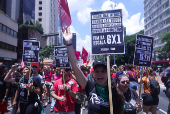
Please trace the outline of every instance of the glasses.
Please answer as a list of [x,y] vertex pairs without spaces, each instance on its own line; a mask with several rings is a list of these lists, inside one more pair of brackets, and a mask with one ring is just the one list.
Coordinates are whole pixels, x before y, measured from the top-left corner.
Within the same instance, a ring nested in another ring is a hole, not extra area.
[[125,82],[128,84],[130,84],[130,81],[129,80],[125,80],[120,82],[123,84],[125,84]]

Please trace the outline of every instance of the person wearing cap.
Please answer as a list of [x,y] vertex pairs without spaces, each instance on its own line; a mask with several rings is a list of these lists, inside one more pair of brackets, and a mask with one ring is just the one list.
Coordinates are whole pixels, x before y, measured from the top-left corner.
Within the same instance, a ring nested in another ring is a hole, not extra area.
[[161,79],[164,84],[166,88],[164,91],[169,100],[169,104],[167,112],[167,114],[170,114],[170,67],[167,68],[163,71]]
[[120,72],[119,70],[116,74],[117,79],[116,80],[116,84],[119,90],[122,92],[124,101],[124,114],[136,114],[142,110],[142,108],[141,104],[137,104],[138,102],[138,95],[135,90],[130,88],[129,85],[130,85],[129,76],[124,73],[123,73],[122,69]]
[[5,76],[5,65],[4,64],[0,64],[0,113],[3,114],[7,112],[8,112],[7,109],[8,102],[7,97],[10,85],[8,84],[10,83],[6,83],[4,80]]
[[[75,80],[74,81],[70,75],[70,73],[71,69],[69,68],[65,68],[67,69],[61,69],[61,74],[62,78],[61,78],[55,82],[54,87],[53,85],[52,96],[55,100],[56,98],[56,102],[54,108],[54,112],[55,110],[57,114],[75,114],[74,109],[75,111],[75,100],[77,89],[77,84]],[[64,72],[64,76],[63,78],[63,74]]]
[[[63,28],[62,34],[66,43],[67,48],[68,52],[69,59],[72,66],[72,68],[74,71],[74,73],[78,82],[81,86],[84,90],[85,89],[87,97],[88,97],[88,114],[110,114],[109,94],[108,87],[108,82],[107,67],[106,63],[100,62],[95,63],[94,68],[94,72],[93,76],[95,81],[96,81],[96,84],[95,84],[89,80],[88,79],[83,73],[79,67],[78,68],[77,62],[76,55],[75,57],[74,50],[72,44],[72,32],[71,34],[69,28],[65,27],[66,28]],[[123,101],[121,95],[118,91],[112,79],[112,86],[113,112],[115,114],[123,114]]]
[[[19,104],[18,111],[18,113],[23,114],[33,114],[31,113],[39,114],[41,111],[41,105],[37,95],[41,95],[41,86],[39,82],[39,80],[38,80],[32,76],[30,78],[30,84],[29,82],[29,78],[30,68],[29,66],[25,66],[23,70],[23,74],[22,78],[18,80],[17,78],[10,78],[11,71],[12,72],[14,72],[17,66],[18,65],[12,65],[11,69],[10,70],[6,76],[4,80],[4,81],[9,82],[16,82],[20,83],[18,85],[17,97],[16,100]],[[28,96],[28,92],[29,90],[29,94]]]

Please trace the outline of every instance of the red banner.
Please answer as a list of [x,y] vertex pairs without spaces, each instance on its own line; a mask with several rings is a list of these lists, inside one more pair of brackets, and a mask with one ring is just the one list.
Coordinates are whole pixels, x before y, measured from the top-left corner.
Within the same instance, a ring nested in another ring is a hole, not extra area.
[[88,53],[84,48],[83,46],[82,53],[81,59],[82,58],[83,59],[83,63],[86,63],[87,61]]
[[69,27],[71,24],[71,18],[69,9],[67,0],[58,0],[58,10],[59,18],[61,23],[61,27],[65,27],[65,26]]
[[76,56],[77,60],[79,60],[80,52],[78,51],[74,51],[74,52]]

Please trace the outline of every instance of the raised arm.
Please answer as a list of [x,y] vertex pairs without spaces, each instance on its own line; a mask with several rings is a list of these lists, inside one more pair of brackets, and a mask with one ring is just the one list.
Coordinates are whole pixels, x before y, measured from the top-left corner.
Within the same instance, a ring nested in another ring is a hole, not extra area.
[[17,67],[17,65],[12,65],[11,69],[9,71],[5,77],[4,80],[6,82],[15,82],[15,78],[10,78],[12,72],[14,72]]
[[78,68],[77,62],[76,55],[75,57],[74,50],[72,44],[72,33],[70,33],[70,28],[65,27],[65,29],[63,26],[63,29],[62,34],[67,46],[68,54],[70,63],[71,63],[72,68],[74,71],[77,81],[81,86],[81,87],[85,88],[86,85],[88,80],[83,73],[79,67]]

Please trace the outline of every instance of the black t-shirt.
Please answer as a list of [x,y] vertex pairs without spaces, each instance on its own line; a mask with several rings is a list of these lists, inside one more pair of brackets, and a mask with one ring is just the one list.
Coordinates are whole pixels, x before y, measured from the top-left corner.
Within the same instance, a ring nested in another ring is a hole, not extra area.
[[[37,99],[38,101],[38,97],[36,93],[30,90],[30,94],[28,97],[28,88],[27,90],[28,79],[24,79],[24,77],[22,77],[19,82],[18,87],[18,93],[17,97],[19,97],[17,99],[21,102],[25,102],[34,103]],[[41,87],[41,85],[39,84],[41,84],[38,79],[39,78],[33,78],[35,77],[31,78],[30,79],[30,83],[34,82],[33,83],[33,86],[36,87]]]
[[6,75],[4,73],[1,77],[0,75],[0,103],[4,97],[6,92],[6,88],[9,88],[10,87],[10,83],[5,82],[4,79]]
[[88,114],[110,114],[110,108],[109,101],[107,102],[104,101],[97,91],[94,83],[88,80],[87,84],[85,88],[86,94],[88,98]]

